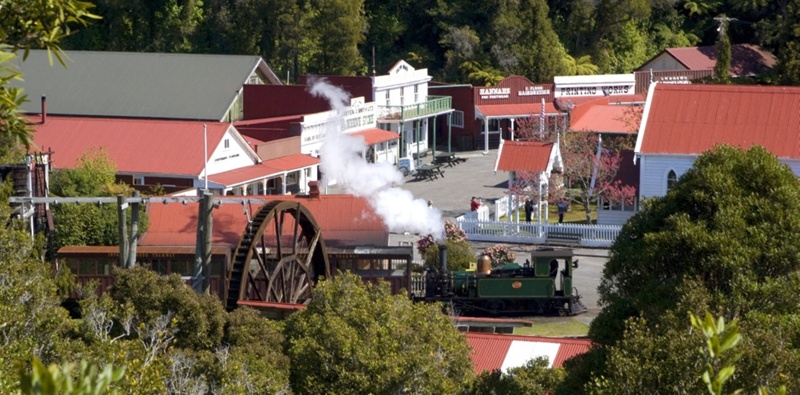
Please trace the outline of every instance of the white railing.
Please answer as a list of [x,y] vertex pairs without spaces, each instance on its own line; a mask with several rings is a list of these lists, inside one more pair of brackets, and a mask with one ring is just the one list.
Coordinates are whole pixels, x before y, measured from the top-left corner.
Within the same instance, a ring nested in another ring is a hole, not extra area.
[[619,234],[621,226],[613,225],[560,224],[554,223],[535,223],[495,221],[472,219],[476,216],[467,215],[456,218],[456,223],[467,235],[469,241],[498,242],[540,244],[545,244],[548,232],[570,233],[581,235],[580,247],[600,247],[607,248],[611,246]]

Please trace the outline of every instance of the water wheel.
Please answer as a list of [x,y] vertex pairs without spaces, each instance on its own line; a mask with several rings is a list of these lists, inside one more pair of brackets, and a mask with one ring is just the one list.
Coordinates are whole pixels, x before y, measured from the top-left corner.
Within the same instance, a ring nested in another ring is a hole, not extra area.
[[330,271],[328,258],[320,229],[308,210],[297,201],[272,201],[259,209],[245,230],[236,248],[230,270],[227,276],[228,286],[226,309],[231,310],[236,308],[238,300],[258,300],[267,302],[305,304],[310,301],[312,287],[320,277],[330,277]]

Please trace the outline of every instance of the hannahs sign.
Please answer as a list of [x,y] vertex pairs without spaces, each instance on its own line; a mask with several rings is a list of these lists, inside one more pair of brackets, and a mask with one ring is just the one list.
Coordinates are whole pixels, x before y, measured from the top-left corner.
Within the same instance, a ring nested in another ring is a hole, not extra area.
[[494,87],[490,88],[480,88],[479,93],[481,99],[507,99],[511,92],[511,88],[499,88]]

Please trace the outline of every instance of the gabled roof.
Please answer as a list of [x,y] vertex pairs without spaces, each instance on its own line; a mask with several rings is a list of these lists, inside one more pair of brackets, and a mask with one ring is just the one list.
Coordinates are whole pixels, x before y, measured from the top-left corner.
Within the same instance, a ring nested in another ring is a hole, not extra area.
[[653,84],[650,88],[648,103],[645,107],[636,146],[636,153],[698,155],[721,143],[745,148],[755,145],[760,145],[780,158],[800,158],[800,87],[715,85],[685,85]]
[[592,346],[591,341],[585,339],[540,337],[530,336],[508,335],[468,332],[466,334],[468,343],[474,351],[471,356],[476,373],[488,371],[500,370],[504,372],[508,369],[525,365],[528,361],[540,357],[547,357],[549,361],[549,367],[561,367],[565,361],[575,356],[588,352]]
[[202,173],[205,164],[202,159],[204,148],[203,134],[204,124],[207,125],[207,138],[210,155],[214,147],[218,146],[221,140],[231,126],[229,123],[153,120],[92,118],[60,117],[48,116],[45,123],[34,124],[33,140],[35,145],[44,150],[50,149],[54,150],[53,161],[53,168],[74,168],[79,158],[91,148],[104,148],[116,165],[118,173],[141,173],[197,176]]
[[[774,55],[755,45],[747,44],[735,44],[731,46],[731,65],[730,74],[734,76],[745,76],[758,74],[774,67],[776,63],[776,59]],[[717,55],[717,50],[715,46],[700,46],[697,47],[668,48],[645,63],[645,65],[659,56],[664,53],[668,54],[685,67],[690,70],[702,70],[713,69],[716,63]]]
[[65,68],[55,61],[51,67],[46,50],[31,50],[27,60],[17,62],[20,70],[24,75],[24,82],[12,82],[12,85],[23,87],[30,100],[21,106],[23,113],[41,113],[41,105],[38,99],[43,95],[47,95],[47,111],[51,114],[87,116],[178,119],[222,121],[241,89],[253,72],[259,70],[273,84],[281,84],[279,80],[259,56],[116,52],[66,51]]
[[[380,219],[365,199],[349,195],[321,195],[317,198],[269,195],[252,197],[256,199],[298,201],[310,211],[322,231],[323,237],[327,246],[386,246],[388,241],[388,232]],[[184,205],[180,204],[150,204],[147,208],[149,223],[148,231],[140,238],[139,245],[158,246],[196,246],[196,236],[198,209],[197,203]],[[248,223],[248,219],[241,204],[221,204],[219,208],[213,210],[212,241],[213,246],[236,246]],[[261,206],[259,203],[247,204],[248,215],[251,219]],[[247,198],[238,195],[238,199]]]
[[530,141],[523,141],[501,140],[500,146],[498,150],[498,157],[494,171],[535,172],[543,172],[547,171],[550,160],[555,144],[551,143]]

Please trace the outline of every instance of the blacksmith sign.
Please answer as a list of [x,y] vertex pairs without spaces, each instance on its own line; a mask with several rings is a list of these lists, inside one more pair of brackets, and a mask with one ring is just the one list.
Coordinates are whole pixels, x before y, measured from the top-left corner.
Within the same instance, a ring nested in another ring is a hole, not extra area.
[[635,80],[635,75],[632,73],[628,74],[600,75],[555,77],[555,97],[605,96],[628,95],[634,94]]

